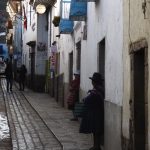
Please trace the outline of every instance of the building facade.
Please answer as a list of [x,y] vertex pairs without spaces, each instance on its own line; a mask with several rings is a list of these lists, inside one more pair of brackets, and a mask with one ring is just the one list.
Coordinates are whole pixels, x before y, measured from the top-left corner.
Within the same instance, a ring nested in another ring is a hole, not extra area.
[[[78,70],[80,71],[80,100],[86,95],[88,90],[92,87],[90,79],[94,72],[100,72],[103,76],[105,80],[105,131],[104,144],[105,150],[145,150],[150,149],[149,138],[149,111],[148,107],[149,103],[149,72],[149,52],[148,54],[149,48],[149,3],[145,1],[144,2],[132,0],[125,1],[119,0],[112,1],[110,0],[87,0],[78,2],[73,0],[69,1],[61,0],[54,1],[25,0],[22,3],[22,13],[24,18],[22,28],[22,39],[23,43],[22,48],[22,62],[27,66],[28,72],[28,86],[37,91],[41,92],[45,91],[55,98],[60,105],[67,108],[67,103],[66,101],[69,89],[69,84],[73,77],[73,73]],[[36,7],[41,4],[47,7],[44,13],[40,14],[36,11]],[[75,13],[77,9],[79,13]]]
[[[74,21],[74,25],[73,30],[70,34],[60,34],[60,38],[56,39],[58,46],[58,50],[60,54],[60,74],[64,72],[64,104],[68,91],[68,87],[70,76],[76,70],[80,70],[81,83],[80,84],[80,100],[85,96],[88,90],[92,87],[91,82],[88,78],[95,72],[100,72],[105,78],[105,149],[108,150],[121,149],[121,133],[122,109],[123,87],[123,63],[122,59],[123,55],[123,8],[123,2],[118,0],[114,2],[107,0],[103,1],[87,2],[87,12],[85,21]],[[70,74],[70,65],[73,70]],[[58,33],[54,31],[54,35],[57,35]]]

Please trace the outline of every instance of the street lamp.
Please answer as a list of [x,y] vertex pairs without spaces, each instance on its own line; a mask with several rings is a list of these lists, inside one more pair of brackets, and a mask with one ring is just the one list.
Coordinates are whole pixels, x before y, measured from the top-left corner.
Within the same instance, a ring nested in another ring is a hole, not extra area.
[[41,14],[45,13],[46,9],[46,6],[41,4],[40,4],[36,6],[36,12],[40,14]]

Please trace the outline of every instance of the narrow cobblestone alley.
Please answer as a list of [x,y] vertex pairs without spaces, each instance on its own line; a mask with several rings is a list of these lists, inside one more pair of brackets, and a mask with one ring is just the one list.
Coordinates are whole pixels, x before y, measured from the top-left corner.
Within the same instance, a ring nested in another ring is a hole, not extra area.
[[6,118],[7,118],[6,115],[6,109],[4,99],[2,89],[0,85],[0,119],[1,117],[0,122],[0,150],[10,150],[12,149],[11,140],[9,132],[8,122]]
[[3,79],[1,82],[3,92],[6,105],[8,118],[11,132],[11,136],[12,140],[13,150],[61,150],[62,146],[58,140],[44,123],[40,117],[28,102],[22,93],[14,86],[13,88],[13,92],[8,93],[6,89],[6,81]]
[[[3,93],[3,97],[5,101],[8,119],[12,141],[13,150],[71,150],[88,150],[92,145],[92,135],[79,134],[79,122],[73,122],[69,120],[72,116],[72,112],[59,106],[57,102],[47,94],[41,93],[36,93],[26,88],[24,92],[20,92],[14,83],[12,92],[7,92],[6,87],[6,83],[5,79],[1,79],[1,85],[2,89],[1,94]],[[10,150],[9,149],[0,149],[1,150]],[[11,143],[9,140],[9,144],[11,147]]]

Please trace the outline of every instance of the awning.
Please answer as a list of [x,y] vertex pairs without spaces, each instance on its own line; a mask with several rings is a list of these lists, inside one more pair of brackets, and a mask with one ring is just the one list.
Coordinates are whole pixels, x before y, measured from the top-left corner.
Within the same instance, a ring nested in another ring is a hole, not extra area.
[[77,0],[71,0],[71,4],[70,11],[69,19],[75,21],[85,21],[86,20],[87,12],[87,2],[77,2]]
[[74,26],[73,21],[66,19],[61,19],[59,25],[60,34],[69,34],[73,32],[73,24]]
[[28,46],[32,46],[31,47],[36,45],[36,41],[30,41],[26,43]]

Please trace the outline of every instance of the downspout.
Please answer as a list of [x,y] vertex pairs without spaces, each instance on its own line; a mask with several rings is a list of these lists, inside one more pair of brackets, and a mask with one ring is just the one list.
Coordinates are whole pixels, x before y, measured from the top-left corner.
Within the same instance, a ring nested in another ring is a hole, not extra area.
[[146,19],[146,9],[147,5],[145,4],[147,4],[146,0],[144,0],[144,2],[142,4],[142,8],[144,16],[144,19]]
[[49,46],[51,46],[51,37],[52,33],[51,35],[52,29],[52,6],[50,9],[50,20],[49,24],[50,24],[49,26],[50,30],[50,37],[49,42]]

